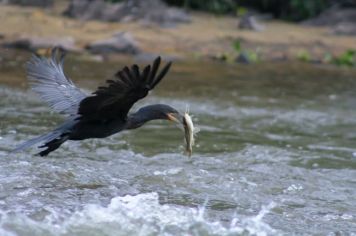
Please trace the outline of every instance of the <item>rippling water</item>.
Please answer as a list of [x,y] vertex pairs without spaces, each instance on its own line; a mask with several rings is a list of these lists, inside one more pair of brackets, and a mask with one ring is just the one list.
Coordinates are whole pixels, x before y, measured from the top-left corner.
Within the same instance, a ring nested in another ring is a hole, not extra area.
[[[48,157],[35,157],[36,147],[20,154],[8,155],[8,151],[23,141],[50,130],[64,119],[54,113],[32,93],[26,90],[24,76],[21,65],[28,55],[21,55],[19,62],[3,60],[1,65],[0,112],[0,235],[238,235],[288,235],[293,234],[356,235],[356,71],[303,65],[271,64],[267,65],[243,66],[203,63],[176,63],[170,75],[149,97],[137,106],[159,102],[169,104],[184,112],[188,104],[200,131],[192,158],[184,155],[183,132],[169,122],[152,122],[140,129],[121,133],[105,139],[68,142]],[[89,90],[94,88],[123,64],[92,62],[69,57],[66,69],[76,83]]]

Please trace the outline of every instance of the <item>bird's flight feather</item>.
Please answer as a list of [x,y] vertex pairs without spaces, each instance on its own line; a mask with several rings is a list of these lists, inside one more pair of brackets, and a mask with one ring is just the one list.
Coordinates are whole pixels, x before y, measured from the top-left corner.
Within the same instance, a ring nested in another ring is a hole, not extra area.
[[33,90],[57,112],[72,115],[76,115],[80,101],[86,97],[87,95],[74,85],[72,81],[64,75],[63,66],[64,52],[57,48],[52,49],[52,56],[48,58],[36,55],[33,55],[30,61],[26,65],[28,79]]
[[124,120],[126,118],[127,114],[135,102],[147,96],[148,92],[154,88],[162,79],[168,71],[172,63],[167,63],[159,73],[158,72],[159,66],[161,62],[161,58],[157,57],[153,63],[152,67],[149,65],[145,67],[141,73],[139,68],[137,65],[133,65],[130,69],[126,67],[116,73],[114,80],[107,80],[107,87],[100,87],[94,92],[92,96],[87,97],[80,102],[79,109],[80,119],[87,120],[96,120],[102,117],[111,118],[120,118]]

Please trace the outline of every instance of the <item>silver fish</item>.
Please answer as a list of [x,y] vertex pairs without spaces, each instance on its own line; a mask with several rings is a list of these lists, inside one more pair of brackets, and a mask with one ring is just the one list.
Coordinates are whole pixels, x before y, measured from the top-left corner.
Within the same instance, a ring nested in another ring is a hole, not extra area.
[[183,120],[184,129],[185,133],[186,149],[186,151],[189,157],[191,156],[194,143],[195,142],[194,137],[196,131],[193,124],[192,120],[190,116],[187,112],[185,112]]

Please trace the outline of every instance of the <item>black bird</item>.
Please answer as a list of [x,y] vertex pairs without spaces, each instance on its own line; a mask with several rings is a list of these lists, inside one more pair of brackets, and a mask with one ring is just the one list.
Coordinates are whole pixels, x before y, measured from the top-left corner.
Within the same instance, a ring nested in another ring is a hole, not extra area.
[[176,109],[164,104],[156,104],[143,107],[134,113],[129,113],[132,106],[139,100],[147,96],[150,90],[154,89],[157,84],[161,81],[168,71],[172,62],[167,63],[160,72],[158,71],[161,61],[160,57],[156,58],[152,64],[145,67],[141,72],[138,66],[134,64],[131,68],[125,67],[116,73],[113,80],[106,80],[106,87],[99,87],[93,94],[88,96],[77,87],[73,83],[70,79],[66,77],[63,71],[63,63],[65,54],[60,48],[54,48],[51,52],[51,57],[48,58],[43,56],[33,55],[30,61],[26,64],[27,76],[33,90],[56,111],[67,115],[67,119],[58,127],[52,131],[23,143],[12,151],[15,152],[23,150],[39,142],[44,144],[38,148],[47,148],[37,154],[44,157],[61,146],[60,145],[69,140],[82,140],[92,138],[104,138],[124,130],[134,129],[140,127],[147,122],[151,120],[161,119],[174,121],[183,124],[183,117]]

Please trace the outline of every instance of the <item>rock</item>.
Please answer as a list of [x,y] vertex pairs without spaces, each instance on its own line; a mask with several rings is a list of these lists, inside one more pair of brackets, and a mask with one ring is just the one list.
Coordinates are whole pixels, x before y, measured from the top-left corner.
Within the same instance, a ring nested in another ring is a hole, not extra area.
[[138,44],[130,33],[122,32],[115,34],[112,38],[101,40],[94,42],[86,46],[86,49],[95,54],[104,54],[115,53],[134,54],[138,54],[140,51]]
[[356,24],[356,8],[345,8],[345,9],[338,7],[333,7],[325,11],[315,18],[313,18],[303,22],[303,24],[313,26],[334,26],[334,27],[340,24],[341,23],[345,23]]
[[254,16],[249,14],[245,14],[245,15],[241,17],[240,22],[239,20],[238,28],[243,29],[251,30],[256,31],[262,31],[264,30],[264,26],[260,24]]
[[136,19],[138,19],[142,22],[146,24],[159,24],[160,26],[167,27],[172,27],[176,26],[177,23],[189,23],[190,19],[188,15],[183,11],[177,8],[169,8],[164,11],[164,14],[160,11],[155,10],[147,13],[148,14],[142,14],[138,16],[136,16]]
[[340,23],[334,27],[332,31],[333,34],[340,35],[355,35],[356,37],[356,24],[354,23]]
[[2,44],[2,46],[7,47],[23,49],[28,50],[35,51],[39,49],[44,49],[53,47],[58,46],[68,51],[75,51],[79,50],[75,47],[75,42],[73,38],[69,37],[58,38],[48,37],[22,37],[20,38],[10,42],[6,42]]
[[24,6],[29,6],[42,7],[44,8],[53,6],[54,0],[0,0],[0,3],[7,4],[12,4]]
[[235,58],[235,62],[242,64],[251,64],[251,61],[249,57],[246,53],[243,52],[241,53]]
[[113,18],[112,22],[113,21],[115,21],[115,13],[113,9],[115,9],[119,6],[120,8],[123,4],[122,3],[114,4],[112,9],[108,8],[108,4],[102,0],[72,0],[69,5],[68,7],[63,14],[67,16],[83,20],[91,20],[95,19],[104,20],[105,17],[109,18]]
[[158,24],[162,26],[173,26],[179,23],[185,23],[190,22],[190,17],[186,12],[180,9],[168,7],[167,5],[160,0],[129,0],[117,3],[112,3],[101,0],[71,0],[68,8],[64,13],[64,15],[75,18],[86,20],[91,20],[93,19],[105,21],[142,21],[145,23],[151,23]]

